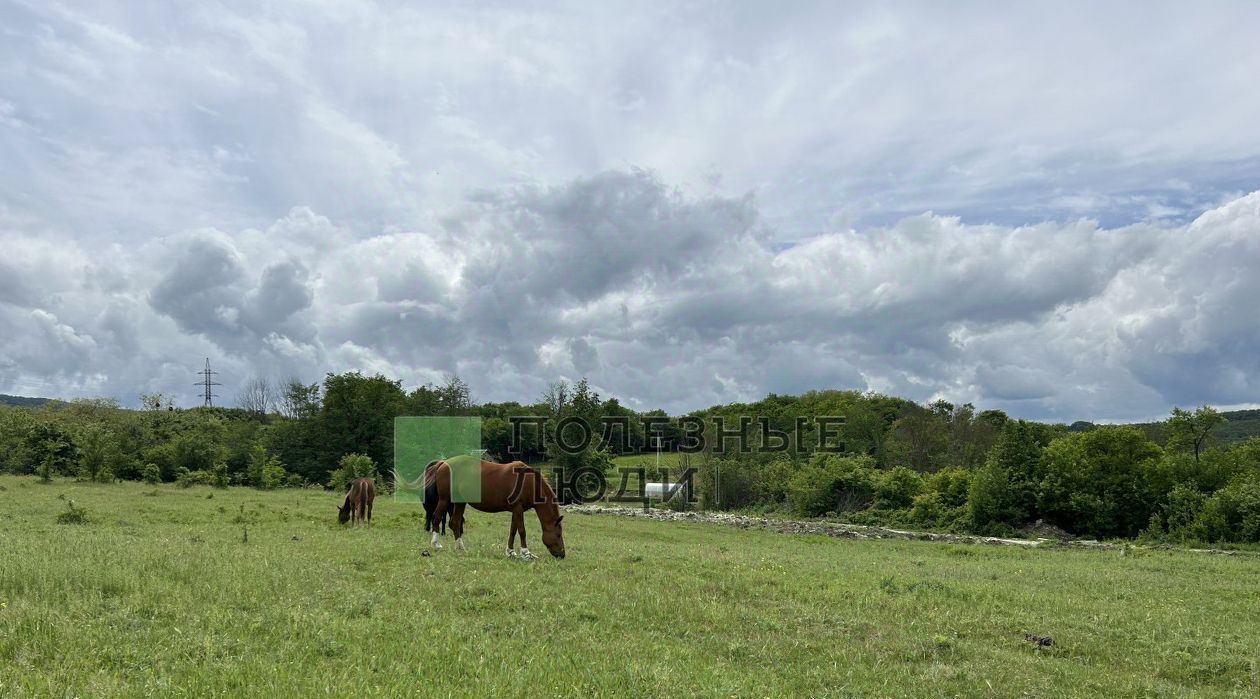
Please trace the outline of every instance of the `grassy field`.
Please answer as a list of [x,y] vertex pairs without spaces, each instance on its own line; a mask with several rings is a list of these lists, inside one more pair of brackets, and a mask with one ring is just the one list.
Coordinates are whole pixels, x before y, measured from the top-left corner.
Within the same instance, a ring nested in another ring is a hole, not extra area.
[[[1045,696],[1255,696],[1260,690],[1260,559],[1171,552],[1045,550],[788,536],[768,532],[577,514],[565,518],[568,559],[527,563],[503,558],[507,516],[470,515],[467,552],[445,550],[424,558],[417,508],[379,499],[374,526],[355,529],[335,525],[335,495],[306,489],[269,492],[129,484],[95,485],[0,476],[0,696],[420,695],[425,696]],[[58,523],[70,500],[87,512],[87,524]],[[1055,645],[1042,649],[1024,640],[1024,633],[1053,636]],[[534,550],[544,552],[534,517],[528,520]]]

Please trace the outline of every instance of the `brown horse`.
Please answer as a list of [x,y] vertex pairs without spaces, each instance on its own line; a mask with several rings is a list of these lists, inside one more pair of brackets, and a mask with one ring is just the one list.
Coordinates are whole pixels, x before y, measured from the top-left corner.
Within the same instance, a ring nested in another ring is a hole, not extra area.
[[373,502],[375,497],[375,484],[372,478],[359,478],[352,481],[343,505],[338,507],[339,513],[338,517],[339,523],[344,524],[348,521],[370,522],[372,517]]
[[[463,549],[464,514],[467,504],[482,512],[511,512],[512,518],[506,554],[515,557],[515,537],[519,533],[521,541],[521,556],[530,559],[534,558],[527,548],[524,511],[534,509],[542,529],[543,543],[554,557],[562,558],[566,556],[561,524],[562,519],[556,495],[541,473],[519,461],[503,464],[480,460],[480,500],[476,502],[451,502],[451,466],[445,461],[438,461],[428,473],[432,479],[426,479],[425,498],[426,511],[432,501],[434,517],[438,522],[450,510],[450,526],[456,539],[456,547]],[[436,525],[432,533],[432,546],[441,548]]]
[[440,529],[441,534],[445,535],[449,511],[435,524],[433,516],[436,503],[436,496],[425,497],[425,490],[437,488],[432,476],[433,469],[441,460],[435,460],[428,463],[423,474],[414,481],[408,481],[398,469],[394,469],[393,474],[395,493],[414,493],[420,498],[424,505],[425,517],[424,527],[426,532]]

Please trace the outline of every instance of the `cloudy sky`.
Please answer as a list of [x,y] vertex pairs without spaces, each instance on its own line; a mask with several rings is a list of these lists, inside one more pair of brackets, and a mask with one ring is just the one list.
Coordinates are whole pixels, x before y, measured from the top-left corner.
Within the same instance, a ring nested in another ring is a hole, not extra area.
[[1118,420],[1163,416],[1172,405],[1260,403],[1260,52],[1254,50],[1260,3],[661,3],[441,3],[428,8],[372,2],[82,3],[0,0],[0,392],[58,397],[113,396],[132,406],[140,392],[164,391],[186,406],[198,403],[193,375],[208,356],[219,371],[226,403],[249,375],[319,379],[328,371],[382,372],[413,387],[458,372],[480,400],[534,400],[550,380],[582,378],[636,408],[686,409],[818,388],[870,389],[922,400],[941,397],[1032,418]]

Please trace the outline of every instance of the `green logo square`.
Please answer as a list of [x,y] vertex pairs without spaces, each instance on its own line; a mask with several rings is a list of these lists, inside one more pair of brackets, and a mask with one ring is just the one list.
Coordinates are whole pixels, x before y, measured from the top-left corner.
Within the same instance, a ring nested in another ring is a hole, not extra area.
[[394,452],[395,502],[423,502],[424,472],[428,464],[436,460],[445,460],[452,470],[452,502],[480,502],[481,417],[441,417],[399,416],[394,420]]

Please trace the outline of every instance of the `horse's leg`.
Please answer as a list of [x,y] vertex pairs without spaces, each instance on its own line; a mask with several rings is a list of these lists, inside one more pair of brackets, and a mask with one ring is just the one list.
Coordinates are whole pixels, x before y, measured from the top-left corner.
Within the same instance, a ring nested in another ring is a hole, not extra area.
[[465,550],[465,546],[463,542],[464,518],[466,503],[455,503],[451,516],[451,522],[455,540],[456,547],[460,550]]
[[[449,503],[448,499],[442,499],[439,495],[439,499],[434,509],[435,523],[441,521],[447,510]],[[431,545],[436,549],[442,548],[439,538],[438,526],[435,525],[432,532]]]
[[373,501],[369,500],[367,503],[367,519],[370,524],[372,517]]
[[520,556],[526,560],[532,560],[536,557],[528,550],[526,540],[526,529],[524,523],[524,510],[521,508],[519,516],[519,526],[518,526],[521,542]]
[[515,546],[515,540],[519,529],[523,532],[523,512],[518,510],[513,510],[511,521],[509,539],[506,554],[509,557],[516,557]]

